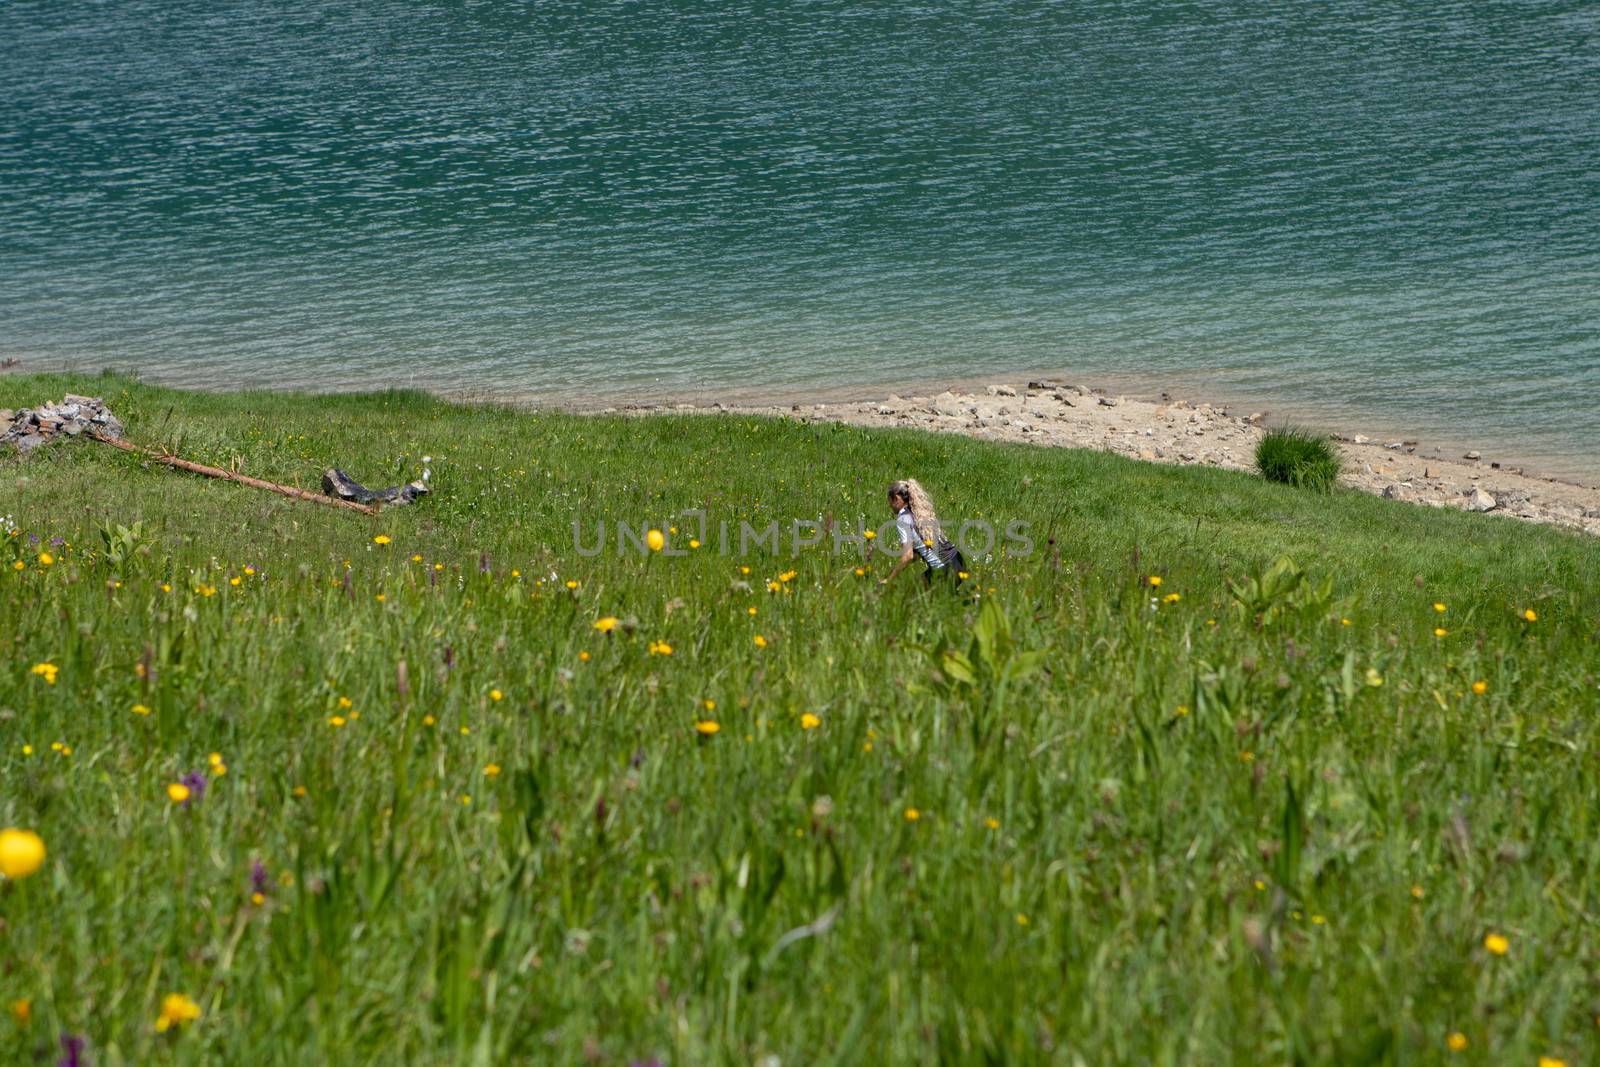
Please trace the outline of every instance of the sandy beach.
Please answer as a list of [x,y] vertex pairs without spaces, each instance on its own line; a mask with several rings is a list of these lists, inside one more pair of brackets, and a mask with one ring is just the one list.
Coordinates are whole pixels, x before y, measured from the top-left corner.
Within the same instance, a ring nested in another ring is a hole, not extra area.
[[[888,393],[880,397],[793,402],[683,402],[606,407],[599,410],[646,413],[654,411],[748,413],[880,427],[904,427],[1048,447],[1078,447],[1112,452],[1147,462],[1252,470],[1255,445],[1270,426],[1265,414],[1181,398],[1135,399],[1058,378],[1038,378],[912,394]],[[1550,478],[1470,449],[1454,449],[1409,437],[1376,438],[1354,431],[1333,433],[1345,458],[1343,485],[1417,506],[1447,507],[1569,528],[1600,537],[1600,489]]]

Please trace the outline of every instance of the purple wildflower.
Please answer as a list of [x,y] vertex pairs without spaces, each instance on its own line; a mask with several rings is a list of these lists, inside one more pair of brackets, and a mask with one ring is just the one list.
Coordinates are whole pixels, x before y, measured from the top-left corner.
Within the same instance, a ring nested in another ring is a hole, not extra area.
[[194,802],[198,802],[203,798],[208,782],[207,776],[202,771],[193,771],[186,774],[180,779],[181,783],[190,790],[190,795],[184,802],[185,807]]
[[253,893],[265,894],[269,884],[269,875],[266,865],[257,857],[252,863],[250,879]]
[[57,1062],[57,1067],[86,1067],[86,1062],[83,1058],[83,1051],[87,1042],[82,1036],[66,1034],[60,1036],[60,1046],[64,1054]]

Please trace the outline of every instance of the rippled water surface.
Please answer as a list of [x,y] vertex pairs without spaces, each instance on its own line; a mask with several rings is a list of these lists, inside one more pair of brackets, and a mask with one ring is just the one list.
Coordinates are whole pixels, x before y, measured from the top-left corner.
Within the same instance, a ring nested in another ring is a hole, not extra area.
[[472,3],[4,2],[0,2],[0,351],[31,366],[116,365],[174,384],[347,388],[391,384],[562,398],[796,389],[1062,368],[1081,374],[1161,379],[1349,427],[1376,426],[1493,447],[1557,473],[1600,479],[1600,11],[1593,3],[1023,3]]

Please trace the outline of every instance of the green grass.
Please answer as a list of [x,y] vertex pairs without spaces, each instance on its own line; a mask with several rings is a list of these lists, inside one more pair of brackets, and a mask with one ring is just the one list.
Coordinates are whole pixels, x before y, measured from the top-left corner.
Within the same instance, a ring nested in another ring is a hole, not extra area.
[[[180,394],[120,379],[2,376],[0,407],[83,391],[104,394],[137,441],[308,488],[331,463],[374,485],[414,476],[420,455],[435,457],[433,497],[374,519],[175,472],[86,441],[0,462],[0,509],[21,527],[0,554],[0,825],[37,829],[50,851],[38,874],[0,888],[0,1000],[32,1000],[29,1026],[0,1018],[0,1062],[28,1062],[62,1033],[85,1034],[96,1064],[517,1063],[1371,1063],[1593,1061],[1600,994],[1599,544],[1570,533],[1344,494],[1314,497],[1243,474],[1136,463],[1102,454],[734,416],[580,417],[459,409],[414,393],[321,397]],[[886,567],[814,549],[738,560],[708,544],[681,557],[576,553],[571,523],[647,519],[689,532],[688,508],[733,525],[796,518],[884,521],[883,486],[908,475],[928,485],[945,517],[1029,521],[1035,553],[972,559],[977,598],[923,594],[915,573],[880,589]],[[228,770],[185,810],[165,788],[218,753]],[[193,996],[202,1018],[164,1036],[152,1024],[167,992]],[[107,557],[100,526],[145,524],[120,562]],[[251,902],[254,860],[271,876],[263,903]],[[1491,931],[1510,939],[1503,957],[1482,947]]]
[[1270,481],[1326,493],[1336,485],[1342,466],[1340,455],[1336,447],[1323,435],[1295,427],[1270,429],[1257,444],[1255,455],[1256,465],[1263,476]]

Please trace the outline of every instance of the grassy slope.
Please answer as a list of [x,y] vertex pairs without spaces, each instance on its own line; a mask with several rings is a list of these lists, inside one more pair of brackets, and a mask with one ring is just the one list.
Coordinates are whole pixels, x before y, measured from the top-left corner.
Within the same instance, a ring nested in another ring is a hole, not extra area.
[[[1567,533],[1349,495],[1311,496],[1241,475],[937,436],[724,417],[584,418],[456,409],[421,396],[188,395],[109,378],[0,377],[0,407],[86,390],[105,395],[139,442],[176,442],[183,454],[310,486],[328,462],[381,485],[434,455],[436,496],[375,520],[157,468],[87,443],[0,463],[0,515],[71,544],[57,563],[0,573],[0,824],[36,827],[51,847],[44,872],[0,891],[0,998],[33,998],[32,1027],[0,1034],[0,1057],[81,1031],[103,1062],[612,1062],[928,1062],[1424,1062],[1447,1058],[1446,1033],[1463,1031],[1471,1062],[1591,1056],[1597,1006],[1597,691],[1600,546]],[[752,559],[747,593],[733,557],[578,557],[569,525],[707,509],[714,520],[883,515],[882,486],[906,474],[925,481],[946,515],[1031,521],[1039,552],[976,567],[1022,647],[1047,649],[1046,669],[995,692],[940,692],[918,647],[967,639],[976,605],[877,584],[823,551]],[[1259,627],[1230,612],[1225,583],[1287,552],[1334,595]],[[151,526],[154,542],[120,570],[93,556],[102,520]],[[168,803],[165,785],[220,752],[229,772],[187,811]],[[160,995],[191,993],[206,1015],[177,1039],[152,1032]],[[265,905],[251,905],[249,871],[259,856],[274,876]],[[709,699],[723,732],[701,741],[692,727]],[[599,615],[637,618],[637,632],[596,633]],[[1153,611],[1142,575],[1183,598]],[[782,938],[827,913],[837,920],[813,937]],[[1511,939],[1503,958],[1481,947],[1491,929]],[[54,687],[28,670],[43,660],[61,668]],[[763,582],[792,567],[799,573],[775,594]]]

